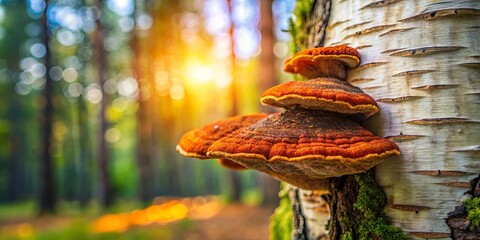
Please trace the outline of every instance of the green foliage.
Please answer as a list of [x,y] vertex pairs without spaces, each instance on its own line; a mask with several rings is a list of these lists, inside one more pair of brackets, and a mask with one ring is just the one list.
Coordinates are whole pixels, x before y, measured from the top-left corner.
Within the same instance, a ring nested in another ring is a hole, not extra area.
[[292,38],[292,40],[290,46],[290,47],[292,54],[294,54],[299,51],[301,50],[297,40],[299,37],[298,38],[299,31],[298,27],[297,27],[293,18],[289,18],[289,27],[288,31],[290,34]]
[[279,206],[275,210],[274,214],[270,218],[270,239],[281,240],[287,240],[291,239],[292,228],[293,224],[292,220],[293,218],[290,200],[289,201],[288,190],[285,186],[286,185],[282,183],[283,186],[281,191],[279,193],[280,199]]
[[299,51],[305,47],[305,42],[307,38],[307,32],[303,31],[308,20],[313,4],[314,0],[297,0],[295,10],[294,12],[295,18],[289,18],[289,28],[287,31],[291,34],[292,38],[291,46],[291,50],[295,53]]
[[342,232],[341,239],[342,240],[353,240],[352,233],[350,232],[344,232],[343,234]]
[[479,227],[480,225],[480,197],[471,197],[467,199],[466,199],[463,204],[464,204],[465,210],[467,213],[467,219],[471,221],[471,227]]
[[14,217],[18,218],[19,217],[23,217],[30,216],[34,215],[35,211],[35,203],[31,201],[19,201],[21,202],[17,202],[9,204],[1,204],[0,207],[0,220],[2,220]]
[[362,219],[357,222],[359,222],[359,226],[358,230],[360,239],[373,239],[394,240],[409,239],[400,228],[397,227],[390,224],[387,217],[383,212],[383,209],[386,203],[386,197],[379,185],[376,183],[373,170],[368,172],[354,175],[359,187],[359,193],[354,204],[354,209],[362,213],[363,215]]

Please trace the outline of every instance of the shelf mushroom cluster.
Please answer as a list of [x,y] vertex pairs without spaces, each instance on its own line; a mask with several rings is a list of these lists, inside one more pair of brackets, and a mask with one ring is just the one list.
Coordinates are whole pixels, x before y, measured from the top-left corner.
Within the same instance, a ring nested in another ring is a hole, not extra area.
[[353,48],[343,45],[337,46],[309,49],[298,52],[284,63],[284,71],[300,74],[311,79],[304,81],[292,81],[272,87],[264,92],[260,100],[262,104],[285,108],[284,113],[266,114],[257,114],[232,117],[212,123],[189,132],[182,136],[176,150],[185,156],[203,159],[218,158],[224,166],[240,169],[244,168],[253,169],[266,173],[278,179],[304,189],[313,190],[327,188],[327,178],[363,172],[375,166],[387,157],[400,154],[398,146],[390,140],[376,136],[361,126],[357,121],[368,117],[379,111],[375,100],[360,89],[345,81],[348,68],[356,67],[360,61],[358,52]]

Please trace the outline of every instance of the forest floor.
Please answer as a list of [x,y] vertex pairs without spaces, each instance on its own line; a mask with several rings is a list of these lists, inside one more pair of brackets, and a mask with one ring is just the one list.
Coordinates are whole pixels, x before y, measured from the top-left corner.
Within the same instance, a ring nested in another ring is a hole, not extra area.
[[5,219],[0,219],[0,240],[15,239],[37,239],[41,240],[60,239],[72,240],[81,239],[110,239],[114,240],[133,239],[198,240],[214,240],[218,239],[227,240],[265,240],[269,239],[269,218],[273,211],[272,207],[270,209],[240,204],[230,204],[224,206],[214,215],[204,219],[198,219],[186,218],[168,223],[158,224],[155,223],[142,226],[132,226],[120,232],[92,233],[92,223],[95,218],[84,216],[59,215],[51,216],[35,217],[21,216],[17,217],[13,216]]

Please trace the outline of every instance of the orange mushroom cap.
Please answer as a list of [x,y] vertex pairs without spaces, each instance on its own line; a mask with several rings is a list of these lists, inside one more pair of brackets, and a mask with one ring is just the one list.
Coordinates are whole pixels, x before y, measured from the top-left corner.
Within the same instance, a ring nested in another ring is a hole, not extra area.
[[260,100],[262,104],[288,108],[292,106],[298,105],[304,108],[315,109],[337,112],[342,114],[355,115],[359,115],[364,119],[378,112],[378,107],[376,101],[370,96],[365,93],[360,89],[347,82],[332,78],[317,78],[306,81],[292,81],[272,87],[264,92]]
[[262,113],[257,113],[259,114],[243,115],[231,117],[210,123],[202,127],[189,131],[182,136],[176,148],[177,151],[181,154],[188,157],[193,157],[201,159],[208,159],[206,153],[208,148],[214,142],[238,129],[249,126],[262,119],[267,117],[269,115]]
[[305,49],[297,53],[292,57],[286,60],[284,64],[284,71],[292,73],[298,73],[308,78],[327,77],[331,77],[343,80],[346,78],[346,67],[355,68],[360,62],[360,56],[357,50],[346,45],[341,45],[337,46],[323,47],[309,49]]
[[232,160],[249,168],[265,172],[284,181],[305,189],[317,189],[325,184],[321,179],[363,172],[380,163],[383,159],[400,153],[397,145],[390,140],[376,136],[353,121],[333,112],[318,111],[298,108],[290,109],[279,115],[271,116],[259,121],[251,126],[240,129],[214,143],[208,148],[207,157],[226,158]]

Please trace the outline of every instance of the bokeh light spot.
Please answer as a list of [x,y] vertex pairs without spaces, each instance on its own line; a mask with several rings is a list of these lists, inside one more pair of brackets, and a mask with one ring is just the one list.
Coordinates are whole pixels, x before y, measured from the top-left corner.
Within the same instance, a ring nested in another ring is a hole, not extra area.
[[30,47],[30,51],[32,55],[33,56],[37,58],[41,58],[45,56],[46,54],[46,46],[41,43],[35,43]]
[[121,96],[128,97],[135,97],[138,92],[138,85],[137,81],[133,78],[126,78],[118,84],[118,91]]
[[79,83],[75,82],[68,85],[67,90],[68,94],[72,97],[78,97],[82,94],[83,86]]
[[102,100],[103,96],[102,92],[95,84],[91,84],[84,89],[83,95],[86,100],[94,104],[96,104],[100,102]]
[[183,99],[185,94],[184,92],[184,88],[180,85],[174,85],[170,88],[169,93],[172,99],[177,100],[181,100]]
[[55,67],[50,68],[49,73],[50,78],[55,81],[58,81],[62,79],[62,72],[63,72],[62,68],[58,66],[53,66]]
[[141,14],[137,19],[137,25],[139,29],[143,30],[147,30],[151,28],[153,24],[153,18],[146,14]]
[[105,134],[105,140],[110,143],[114,143],[119,141],[121,138],[121,131],[117,128],[111,128],[107,130]]
[[63,70],[62,75],[65,81],[70,83],[76,81],[76,80],[78,77],[78,73],[75,69],[70,67]]

